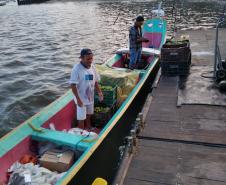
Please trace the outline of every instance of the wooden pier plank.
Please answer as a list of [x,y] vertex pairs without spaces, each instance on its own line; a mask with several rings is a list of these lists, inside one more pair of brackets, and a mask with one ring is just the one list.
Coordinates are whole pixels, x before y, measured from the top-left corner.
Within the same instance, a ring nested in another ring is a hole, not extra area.
[[[152,103],[151,105],[145,121],[146,125],[145,129],[140,135],[141,137],[160,138],[177,140],[194,142],[198,142],[218,144],[226,144],[226,108],[221,106],[197,105],[184,105],[180,107],[177,107],[177,97],[178,81],[177,77],[164,77],[161,78],[155,93],[154,92]],[[169,96],[166,94],[169,89]],[[168,84],[167,86],[164,84]]]
[[221,185],[226,184],[226,176],[223,174],[226,174],[226,148],[210,147],[191,144],[184,144],[172,142],[159,141],[153,140],[146,140],[140,139],[137,152],[132,162],[130,167],[124,185],[136,183],[141,185],[150,184],[166,184],[173,185],[177,184],[186,185],[191,185],[208,184]]

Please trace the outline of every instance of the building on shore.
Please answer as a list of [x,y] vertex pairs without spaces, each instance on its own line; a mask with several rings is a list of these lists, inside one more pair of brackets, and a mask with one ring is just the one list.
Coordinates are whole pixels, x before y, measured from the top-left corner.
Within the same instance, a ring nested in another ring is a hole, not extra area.
[[17,0],[18,5],[22,5],[31,4],[38,3],[42,3],[46,1],[49,1],[47,0]]

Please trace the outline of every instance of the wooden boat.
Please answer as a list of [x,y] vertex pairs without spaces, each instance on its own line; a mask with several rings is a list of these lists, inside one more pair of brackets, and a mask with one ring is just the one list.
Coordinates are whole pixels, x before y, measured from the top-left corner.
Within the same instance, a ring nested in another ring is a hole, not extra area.
[[[142,69],[137,69],[130,71],[124,67],[124,62],[129,52],[128,48],[124,48],[117,51],[115,55],[106,62],[103,66],[119,73],[138,74],[139,78],[137,83],[123,103],[118,108],[112,117],[100,131],[97,138],[93,140],[90,136],[74,135],[61,131],[65,129],[67,130],[72,127],[72,123],[76,117],[76,106],[73,100],[73,95],[70,90],[64,95],[46,107],[40,112],[21,124],[8,134],[1,138],[0,143],[0,182],[7,182],[7,171],[13,163],[19,160],[23,155],[27,154],[34,155],[34,150],[37,142],[50,142],[61,146],[65,146],[80,154],[77,155],[73,164],[67,172],[57,181],[57,185],[63,184],[84,185],[92,184],[93,180],[97,177],[102,177],[111,182],[113,177],[108,175],[116,169],[117,158],[115,157],[119,154],[118,147],[123,144],[125,135],[132,127],[131,123],[134,121],[133,115],[137,114],[142,108],[142,104],[145,100],[144,96],[149,90],[146,88],[150,86],[150,80],[153,79],[159,66],[158,64],[160,49],[164,43],[166,38],[166,21],[159,18],[155,18],[144,23],[144,36],[150,40],[149,43],[145,43],[142,53],[142,59],[145,63]],[[49,129],[52,123],[56,130]]]

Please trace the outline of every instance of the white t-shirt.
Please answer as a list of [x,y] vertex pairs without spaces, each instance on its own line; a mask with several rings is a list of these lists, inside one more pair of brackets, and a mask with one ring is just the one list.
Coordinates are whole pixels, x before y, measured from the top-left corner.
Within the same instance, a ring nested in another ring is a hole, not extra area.
[[[94,103],[94,96],[95,82],[99,81],[100,79],[100,77],[96,71],[94,65],[91,65],[91,67],[89,69],[85,67],[80,63],[79,64],[75,64],[72,70],[71,75],[69,82],[69,84],[76,84],[79,96],[81,99],[84,105],[89,105]],[[77,103],[76,97],[75,99],[75,103]]]

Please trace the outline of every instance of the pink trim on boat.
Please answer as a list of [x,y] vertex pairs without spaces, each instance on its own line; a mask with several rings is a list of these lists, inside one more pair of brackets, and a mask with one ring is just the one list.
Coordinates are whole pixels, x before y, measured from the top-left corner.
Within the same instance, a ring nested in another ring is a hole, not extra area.
[[20,160],[21,157],[26,154],[33,154],[30,150],[31,137],[26,137],[25,139],[18,144],[8,152],[2,157],[0,159],[0,165],[1,163],[0,172],[0,182],[2,181],[6,183],[8,179],[7,178],[7,171],[13,163],[19,160]]
[[76,118],[76,103],[75,105],[74,100],[71,101],[71,102],[67,104],[64,108],[57,113],[47,121],[44,123],[43,127],[49,129],[49,124],[52,123],[53,123],[57,131],[58,130],[69,129],[73,126],[72,124]]
[[[33,143],[30,136],[28,137],[27,137],[4,155],[4,156],[0,158],[0,165],[1,163],[0,172],[0,181],[6,182],[8,180],[7,177],[7,171],[13,163],[19,160],[23,155],[28,154],[33,154],[30,149],[31,149],[31,143]],[[71,128],[72,124],[76,117],[76,106],[74,102],[74,100],[72,100],[72,101],[65,106],[65,107],[44,123],[43,127],[45,128],[49,128],[49,123],[54,123],[56,130],[60,130],[67,129]]]
[[150,55],[152,56],[149,56],[147,60],[149,64],[151,63],[154,57],[154,55]]
[[145,43],[142,44],[142,47],[145,48],[159,48],[162,40],[162,33],[144,33],[144,36],[142,37],[149,39],[149,42]]
[[122,55],[122,57],[112,65],[112,67],[123,68],[124,68],[123,63],[125,59]]

